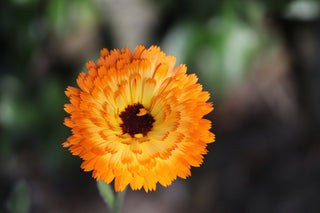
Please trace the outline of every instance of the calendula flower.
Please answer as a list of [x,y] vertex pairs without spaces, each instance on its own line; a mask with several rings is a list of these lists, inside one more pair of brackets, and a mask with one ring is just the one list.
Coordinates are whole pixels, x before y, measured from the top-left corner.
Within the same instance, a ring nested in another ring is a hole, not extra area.
[[166,55],[159,47],[153,46],[147,49],[143,46],[137,46],[133,54],[128,48],[110,51],[103,49],[97,63],[90,61],[86,64],[88,73],[81,72],[78,77],[77,82],[80,88],[68,87],[65,93],[70,98],[70,103],[65,105],[65,109],[71,116],[65,119],[65,125],[71,128],[73,134],[63,143],[63,147],[68,147],[72,154],[80,156],[83,160],[81,167],[86,171],[93,171],[92,176],[107,183],[114,181],[115,191],[123,191],[128,184],[134,190],[143,188],[147,191],[156,189],[157,182],[164,186],[170,185],[177,177],[184,178],[190,176],[191,166],[199,167],[203,160],[203,155],[207,153],[206,148],[207,144],[214,141],[214,134],[210,133],[211,122],[202,117],[213,110],[212,103],[208,103],[209,93],[202,90],[202,86],[197,83],[198,79],[195,74],[186,74],[187,67],[181,64],[175,68],[175,57]]

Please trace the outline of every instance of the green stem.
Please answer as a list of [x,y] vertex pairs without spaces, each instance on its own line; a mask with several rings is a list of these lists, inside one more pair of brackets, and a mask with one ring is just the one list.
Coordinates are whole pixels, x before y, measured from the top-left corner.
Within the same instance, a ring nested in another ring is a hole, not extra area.
[[123,202],[127,189],[125,188],[122,192],[118,192],[115,197],[115,199],[113,211],[115,213],[120,213],[121,208],[123,204]]
[[126,189],[121,192],[117,192],[115,195],[109,184],[107,184],[101,181],[98,181],[97,184],[99,191],[101,196],[105,202],[109,207],[112,213],[120,213],[121,208],[124,198],[126,191]]

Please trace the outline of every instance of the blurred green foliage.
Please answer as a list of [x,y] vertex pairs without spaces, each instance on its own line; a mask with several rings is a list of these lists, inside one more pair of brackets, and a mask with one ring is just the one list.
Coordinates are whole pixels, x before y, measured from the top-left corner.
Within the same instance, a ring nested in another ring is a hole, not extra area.
[[57,70],[53,67],[45,67],[36,72],[33,66],[44,63],[42,60],[47,58],[39,57],[39,53],[43,52],[53,36],[56,41],[60,40],[62,41],[79,27],[95,26],[98,21],[95,4],[91,1],[69,1],[53,0],[49,1],[27,0],[13,0],[1,2],[1,17],[0,26],[1,34],[0,41],[5,51],[1,56],[0,62],[1,68],[1,74],[0,85],[1,89],[0,104],[0,121],[1,131],[0,156],[1,160],[9,159],[19,151],[21,147],[32,147],[37,154],[41,155],[43,166],[49,171],[55,171],[50,169],[53,165],[57,170],[64,158],[61,156],[61,152],[56,152],[61,148],[61,144],[66,138],[68,131],[63,125],[63,118],[65,114],[63,111],[63,105],[66,101],[64,90],[66,86],[62,80],[64,70]]
[[200,80],[215,96],[217,98],[223,97],[227,91],[240,83],[249,74],[252,63],[259,55],[264,48],[264,51],[270,47],[274,41],[267,37],[262,27],[265,10],[264,6],[260,2],[250,1],[246,2],[247,9],[239,13],[239,9],[243,4],[239,2],[235,3],[226,2],[217,12],[208,17],[206,21],[186,20],[178,22],[171,28],[165,37],[163,43],[163,48],[176,55],[180,62],[186,63],[189,68],[189,72],[195,72],[199,74]]
[[28,213],[30,210],[30,201],[27,184],[26,183],[24,180],[20,180],[20,181],[16,183],[9,198],[9,201],[8,199],[6,205],[8,212],[9,213]]
[[93,25],[97,25],[99,21],[98,12],[96,7],[93,1],[81,0],[67,0],[69,1],[61,0],[52,0],[48,2],[46,13],[47,11],[48,20],[53,31],[61,37],[67,36],[67,35],[72,33],[76,28],[83,27],[87,28]]

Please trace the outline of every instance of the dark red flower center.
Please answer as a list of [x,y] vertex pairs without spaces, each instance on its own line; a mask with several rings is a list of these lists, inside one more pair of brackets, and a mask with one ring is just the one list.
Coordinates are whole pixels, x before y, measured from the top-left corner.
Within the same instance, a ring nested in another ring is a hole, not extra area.
[[140,133],[144,135],[142,136],[146,136],[147,134],[152,128],[155,121],[153,117],[148,113],[146,113],[143,115],[136,115],[139,114],[140,110],[144,108],[142,104],[138,103],[137,104],[131,105],[130,105],[119,115],[123,122],[120,126],[122,128],[123,134],[128,133],[133,138],[135,134],[139,134]]

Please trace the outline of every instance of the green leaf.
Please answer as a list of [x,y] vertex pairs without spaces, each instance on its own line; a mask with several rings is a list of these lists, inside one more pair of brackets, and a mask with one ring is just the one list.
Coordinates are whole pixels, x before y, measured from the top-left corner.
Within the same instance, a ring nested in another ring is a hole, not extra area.
[[100,194],[104,200],[111,210],[113,209],[113,205],[114,203],[115,197],[112,190],[111,189],[110,185],[105,183],[102,181],[98,181],[97,184]]
[[30,200],[29,198],[27,185],[25,181],[23,180],[21,180],[17,183],[16,183],[13,189],[12,193],[7,202],[6,205],[8,212],[9,213],[28,213],[30,209]]
[[102,181],[98,181],[97,184],[100,194],[104,200],[105,202],[109,207],[112,213],[119,213],[123,202],[124,196],[126,192],[126,188],[124,191],[116,193],[116,195],[114,195],[114,193],[109,184],[107,184]]

